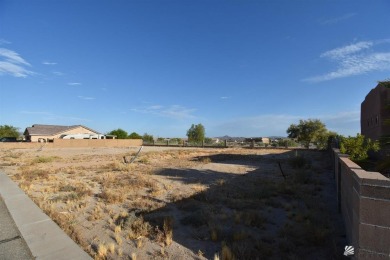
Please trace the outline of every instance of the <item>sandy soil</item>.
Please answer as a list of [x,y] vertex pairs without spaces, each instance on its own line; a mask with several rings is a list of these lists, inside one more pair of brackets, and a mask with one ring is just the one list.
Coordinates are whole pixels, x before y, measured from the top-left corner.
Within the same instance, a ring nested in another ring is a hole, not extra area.
[[[133,158],[139,147],[125,148],[98,148],[86,149],[78,148],[33,150],[29,149],[2,150],[0,157],[0,166],[21,188],[87,252],[96,259],[209,259],[283,259],[288,258],[321,259],[341,258],[345,239],[341,218],[337,211],[332,169],[326,152],[310,151],[295,151],[276,149],[211,149],[144,147],[133,164],[125,164]],[[279,163],[285,176],[283,177]]]

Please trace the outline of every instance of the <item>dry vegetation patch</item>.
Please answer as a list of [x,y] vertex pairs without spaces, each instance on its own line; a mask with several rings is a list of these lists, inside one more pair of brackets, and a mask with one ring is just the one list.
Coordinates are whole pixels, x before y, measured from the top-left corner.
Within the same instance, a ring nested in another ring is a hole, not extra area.
[[[229,149],[182,149],[170,150],[145,147],[133,164],[125,164],[137,153],[137,148],[127,149],[44,149],[40,152],[32,150],[7,150],[2,152],[0,165],[45,212],[95,259],[205,259],[254,259],[295,258],[305,256],[309,258],[336,258],[340,256],[344,240],[340,216],[335,213],[335,192],[328,155],[324,152],[308,151]],[[280,172],[279,163],[285,176]]]

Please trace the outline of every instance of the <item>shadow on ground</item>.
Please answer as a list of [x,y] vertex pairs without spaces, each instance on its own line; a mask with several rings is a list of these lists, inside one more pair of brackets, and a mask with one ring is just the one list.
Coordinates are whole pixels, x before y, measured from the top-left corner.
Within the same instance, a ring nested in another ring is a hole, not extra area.
[[[336,195],[330,158],[326,152],[310,151],[298,152],[293,151],[279,154],[263,155],[221,154],[203,157],[197,157],[192,159],[203,163],[197,169],[164,169],[153,174],[165,176],[170,179],[188,184],[205,184],[208,188],[190,197],[182,198],[172,195],[171,202],[164,207],[151,212],[143,213],[146,220],[160,228],[164,226],[164,220],[171,219],[173,223],[173,240],[196,253],[210,259],[216,254],[223,256],[233,256],[237,259],[289,259],[293,258],[308,259],[341,259],[345,242],[345,233],[340,214],[337,212]],[[249,166],[251,170],[241,174],[219,171],[215,164],[227,165],[231,164]],[[279,161],[286,178],[282,175],[278,165]],[[297,168],[293,161],[299,161]]]

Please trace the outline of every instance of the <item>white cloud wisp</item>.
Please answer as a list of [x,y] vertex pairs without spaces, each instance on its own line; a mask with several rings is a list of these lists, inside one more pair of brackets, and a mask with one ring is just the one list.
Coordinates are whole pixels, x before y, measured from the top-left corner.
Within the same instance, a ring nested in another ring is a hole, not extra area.
[[95,97],[80,96],[78,96],[79,99],[86,100],[95,100]]
[[174,105],[167,107],[166,107],[159,105],[152,105],[154,106],[150,106],[141,108],[135,108],[131,109],[131,111],[136,112],[149,114],[153,114],[159,116],[167,117],[175,119],[188,119],[196,117],[192,114],[196,109],[185,108],[185,107],[178,105]]
[[6,75],[10,75],[16,77],[26,77],[29,75],[33,74],[33,72],[26,69],[26,66],[31,66],[28,62],[23,59],[19,54],[11,50],[3,48],[0,48],[0,75],[4,74]]
[[389,43],[386,41],[379,41],[375,42],[371,41],[363,41],[357,43],[327,51],[320,55],[321,58],[327,58],[338,63],[338,68],[331,72],[321,75],[307,78],[302,81],[311,82],[319,82],[363,74],[374,71],[379,71],[390,70],[390,52],[376,52],[372,49],[377,45],[383,43]]

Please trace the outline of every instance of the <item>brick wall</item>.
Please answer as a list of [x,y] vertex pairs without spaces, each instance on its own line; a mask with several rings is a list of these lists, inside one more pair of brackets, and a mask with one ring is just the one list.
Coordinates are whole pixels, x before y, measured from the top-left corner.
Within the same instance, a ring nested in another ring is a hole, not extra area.
[[140,139],[68,139],[70,140],[62,139],[54,139],[52,143],[48,143],[24,142],[18,142],[0,143],[0,149],[31,149],[39,149],[43,144],[45,148],[64,148],[75,147],[73,148],[82,147],[115,147],[141,146],[144,142]]
[[362,169],[345,155],[341,154],[338,149],[333,149],[334,168],[339,208],[343,216],[345,224],[347,239],[350,244],[355,247],[355,259],[390,259],[390,179],[377,172],[368,172]]

